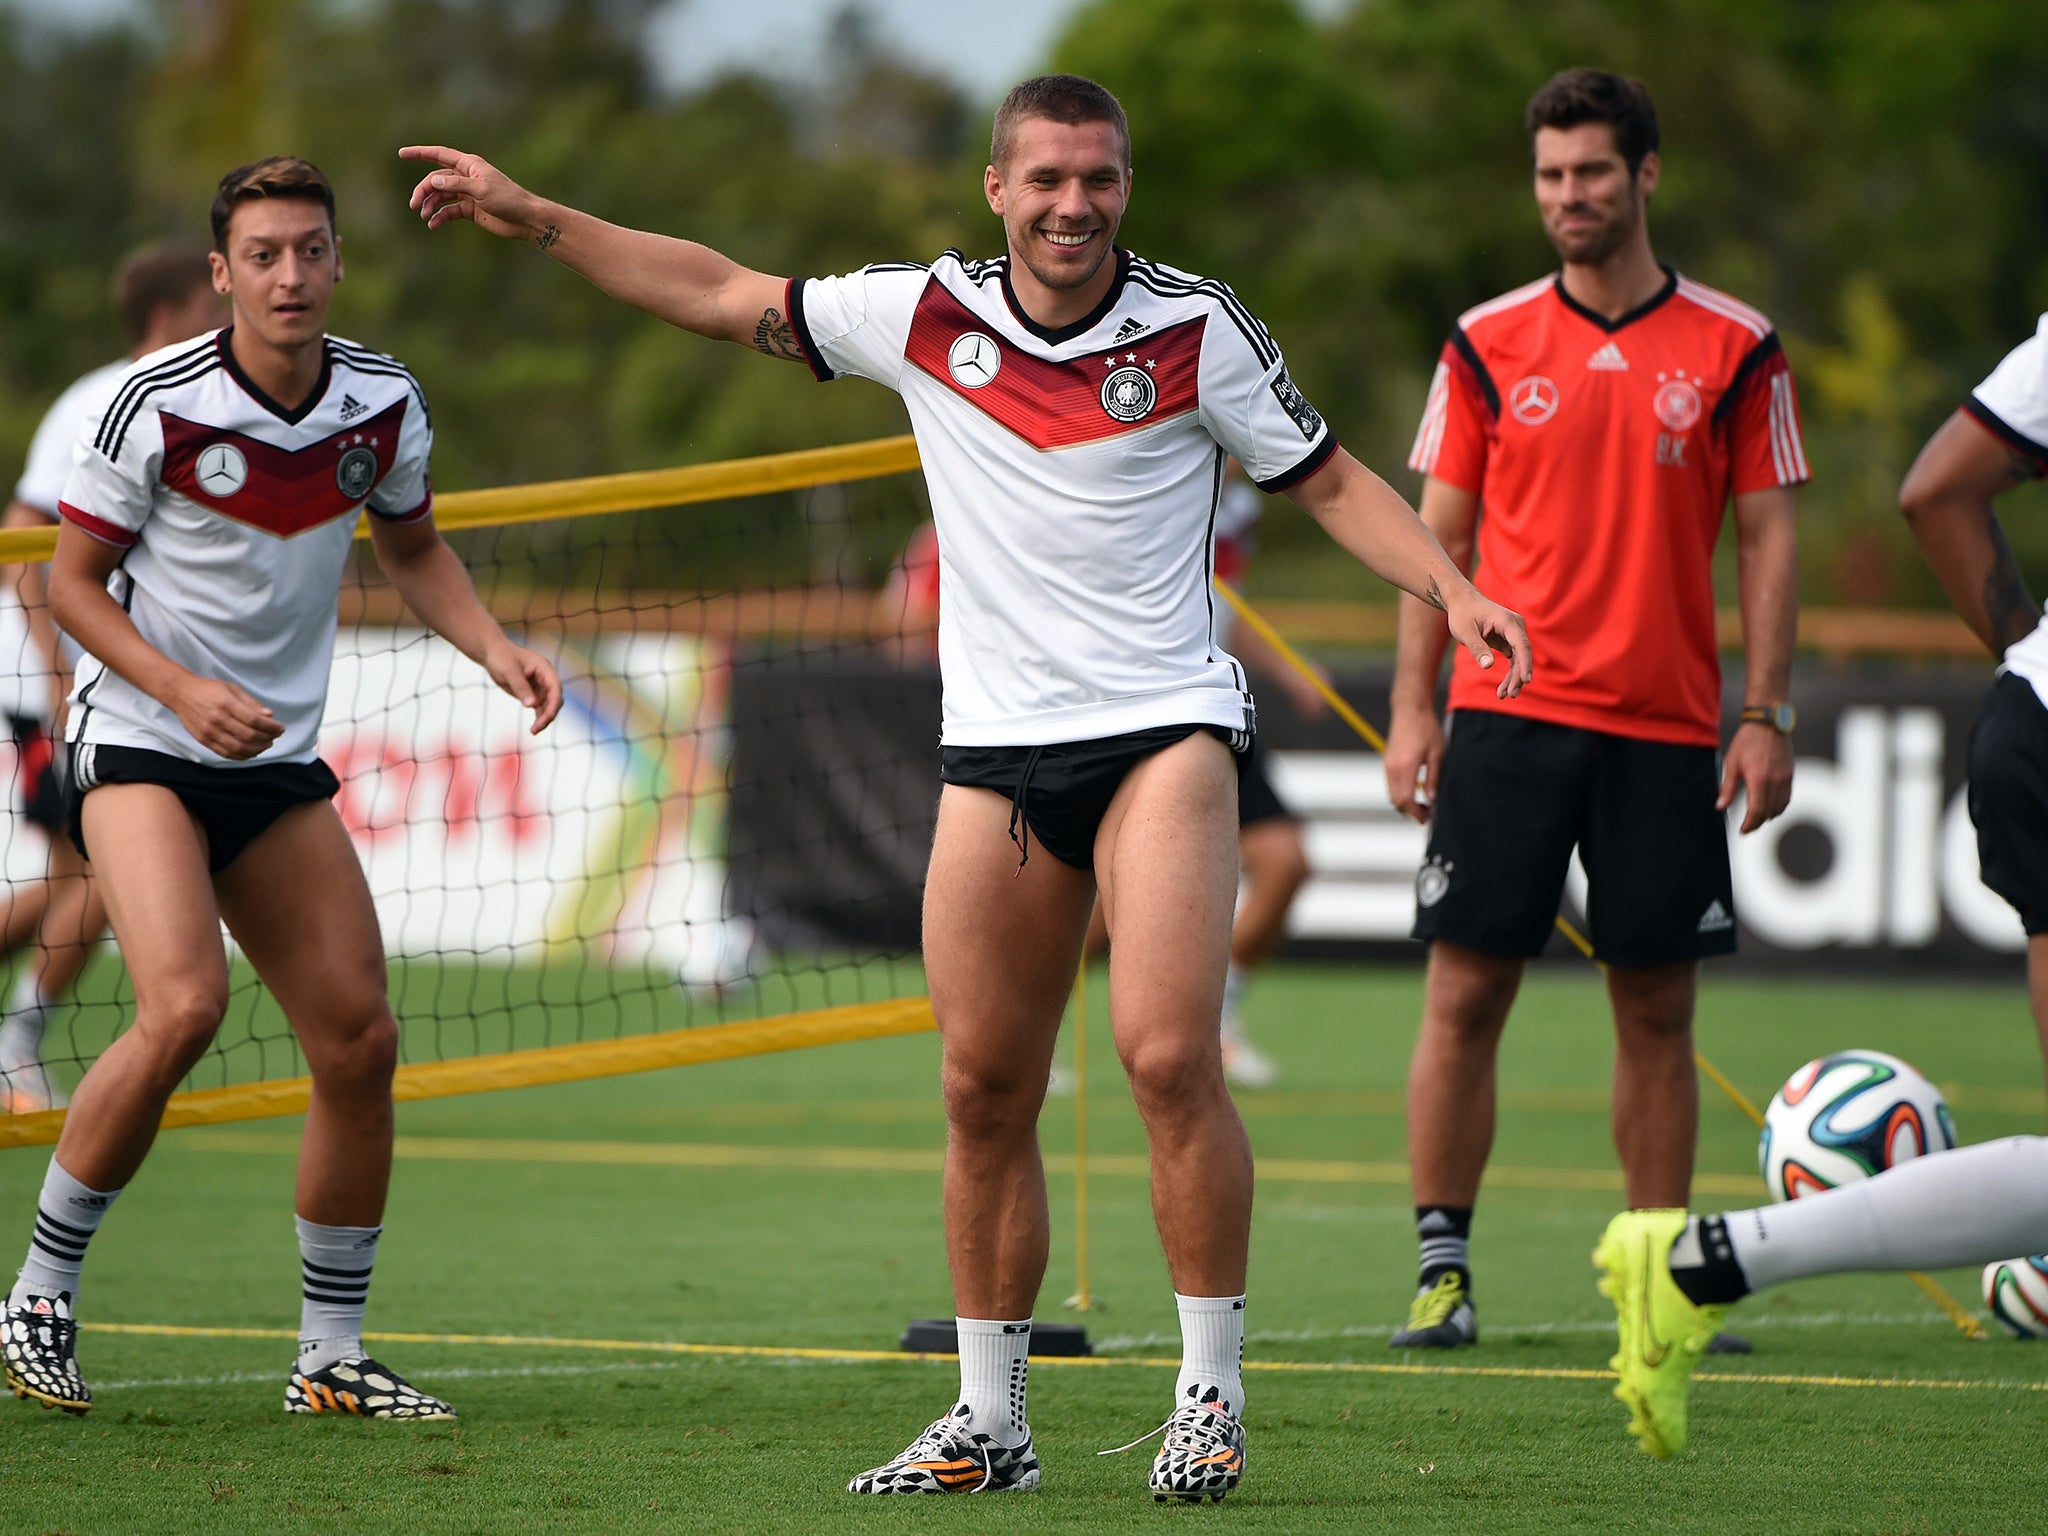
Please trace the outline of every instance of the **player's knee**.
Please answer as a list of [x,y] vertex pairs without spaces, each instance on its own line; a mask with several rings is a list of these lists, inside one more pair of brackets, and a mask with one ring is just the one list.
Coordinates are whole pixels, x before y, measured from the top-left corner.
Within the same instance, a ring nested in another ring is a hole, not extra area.
[[156,989],[148,998],[138,999],[134,1031],[147,1050],[157,1072],[174,1082],[184,1076],[201,1058],[212,1043],[227,1009],[227,991],[224,981],[218,984],[202,980]]
[[398,1027],[387,1005],[380,999],[374,1005],[366,1003],[349,1026],[331,1031],[317,1048],[308,1042],[307,1054],[312,1073],[327,1086],[374,1092],[387,1091],[398,1062]]
[[976,1139],[999,1136],[1034,1126],[1046,1089],[1045,1075],[1022,1072],[1012,1064],[948,1061],[942,1072],[943,1095],[949,1128],[957,1134]]
[[1221,1091],[1222,1077],[1220,1043],[1214,1035],[1202,1036],[1181,1032],[1137,1038],[1119,1050],[1138,1107],[1149,1118],[1156,1112],[1171,1112],[1175,1106],[1201,1102],[1213,1092]]

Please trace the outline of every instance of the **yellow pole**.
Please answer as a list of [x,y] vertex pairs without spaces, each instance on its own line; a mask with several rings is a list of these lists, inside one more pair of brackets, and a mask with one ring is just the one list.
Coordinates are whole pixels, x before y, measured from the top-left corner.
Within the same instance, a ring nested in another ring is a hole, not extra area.
[[[1385,739],[1260,615],[1229,585],[1216,578],[1213,584],[1240,619],[1263,638],[1294,670],[1309,681],[1336,713],[1375,752],[1385,753]],[[1906,1274],[1968,1339],[1988,1337],[1985,1326],[1929,1275],[1915,1270]],[[1695,1052],[1696,1065],[1760,1128],[1764,1117],[1747,1096],[1701,1053]],[[1561,913],[1554,918],[1555,927],[1588,959],[1599,965],[1591,944]]]
[[1073,997],[1074,1026],[1073,1047],[1075,1146],[1076,1291],[1063,1303],[1066,1308],[1084,1313],[1100,1309],[1100,1302],[1090,1288],[1088,1246],[1087,1052],[1086,1007],[1087,961],[1084,955],[1077,973]]

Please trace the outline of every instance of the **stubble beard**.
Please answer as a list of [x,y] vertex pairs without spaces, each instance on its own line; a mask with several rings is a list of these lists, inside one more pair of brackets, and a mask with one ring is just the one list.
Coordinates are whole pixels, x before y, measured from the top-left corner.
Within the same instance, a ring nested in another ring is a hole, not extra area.
[[1640,222],[1641,208],[1639,201],[1633,198],[1593,233],[1572,237],[1550,234],[1551,243],[1563,261],[1576,265],[1596,266],[1603,263],[1623,247],[1633,235]]

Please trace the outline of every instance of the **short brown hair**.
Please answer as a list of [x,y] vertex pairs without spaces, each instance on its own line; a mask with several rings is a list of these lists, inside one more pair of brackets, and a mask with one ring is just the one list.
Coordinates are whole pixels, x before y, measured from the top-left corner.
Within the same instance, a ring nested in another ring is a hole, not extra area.
[[325,209],[331,230],[336,225],[334,192],[326,176],[310,163],[297,157],[274,156],[239,167],[223,176],[209,214],[215,250],[226,254],[227,231],[233,212],[242,203],[263,198],[287,198],[317,202]]
[[1125,167],[1130,168],[1131,144],[1126,114],[1113,94],[1093,80],[1070,74],[1050,74],[1023,81],[1010,90],[994,115],[990,155],[992,164],[1001,168],[1011,151],[1017,123],[1032,117],[1072,126],[1104,121],[1116,128]]
[[1660,135],[1655,105],[1642,82],[1602,70],[1574,67],[1555,74],[1529,101],[1525,115],[1525,127],[1532,139],[1540,128],[1566,129],[1590,122],[1607,123],[1613,131],[1616,147],[1634,175],[1646,155],[1659,149]]
[[211,289],[211,270],[206,252],[194,246],[154,242],[133,252],[120,263],[112,280],[112,298],[131,345],[139,344],[147,333],[152,315],[161,305],[182,305],[197,292]]

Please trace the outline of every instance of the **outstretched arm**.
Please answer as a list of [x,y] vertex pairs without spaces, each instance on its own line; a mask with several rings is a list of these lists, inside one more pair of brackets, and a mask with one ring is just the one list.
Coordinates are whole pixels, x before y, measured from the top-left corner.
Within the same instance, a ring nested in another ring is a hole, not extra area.
[[751,347],[773,357],[805,362],[785,306],[786,280],[747,269],[701,244],[614,225],[531,193],[478,156],[443,146],[406,146],[399,157],[436,166],[414,188],[409,202],[432,230],[461,218],[496,236],[530,242],[613,296],[675,326],[709,337]]
[[1450,637],[1467,648],[1482,668],[1494,668],[1497,651],[1506,653],[1509,660],[1496,692],[1500,698],[1514,697],[1533,675],[1533,662],[1522,618],[1479,593],[1407,502],[1393,488],[1340,448],[1313,474],[1289,490],[1290,497],[1317,519],[1340,545],[1388,582],[1444,613]]
[[[1436,708],[1436,690],[1450,636],[1443,613],[1435,606],[1404,593],[1399,602],[1397,643],[1384,762],[1390,801],[1403,814],[1426,825],[1439,785],[1447,738]],[[1425,479],[1420,511],[1422,521],[1461,572],[1471,572],[1479,507],[1478,495],[1431,476]]]
[[2035,627],[2041,612],[2030,595],[1992,506],[1994,496],[2043,473],[2041,466],[1995,436],[1961,410],[1950,417],[1923,448],[1900,488],[1900,505],[1913,534],[1956,610],[1996,657]]
[[372,522],[372,540],[380,566],[415,616],[485,670],[499,688],[533,711],[532,733],[537,734],[556,717],[563,697],[556,669],[542,656],[511,641],[477,597],[467,571],[429,519],[399,524],[381,518]]

